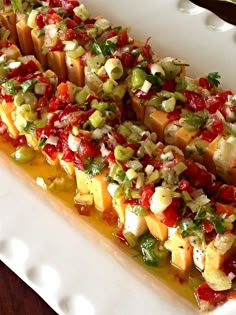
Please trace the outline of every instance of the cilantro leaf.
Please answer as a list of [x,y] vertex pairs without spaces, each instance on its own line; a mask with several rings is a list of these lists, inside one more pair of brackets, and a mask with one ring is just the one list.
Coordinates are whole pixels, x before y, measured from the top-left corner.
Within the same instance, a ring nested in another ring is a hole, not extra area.
[[105,166],[104,165],[102,162],[103,161],[95,161],[91,164],[87,165],[84,166],[84,168],[86,172],[89,176],[91,178],[100,173],[101,173],[101,172]]
[[143,259],[146,264],[150,266],[157,266],[158,264],[158,257],[156,247],[157,240],[149,233],[147,233],[143,235],[138,239],[138,242],[140,245],[141,250],[143,255]]
[[167,258],[168,254],[168,252],[164,247],[162,243],[149,233],[145,233],[138,238],[138,242],[142,253],[144,262],[148,265],[156,267],[159,263],[160,262]]
[[116,45],[115,43],[109,40],[104,41],[106,42],[94,42],[94,43],[91,49],[92,54],[97,55],[102,54],[106,55],[110,55],[115,51]]
[[218,87],[220,83],[219,78],[220,80],[221,76],[218,72],[212,72],[208,74],[207,79],[209,83],[216,87]]
[[184,126],[187,130],[189,128],[187,127],[192,127],[194,129],[198,129],[202,127],[206,122],[208,118],[208,112],[205,108],[204,110],[193,113],[193,112],[183,109],[181,115],[181,116],[183,119],[183,128]]
[[23,91],[24,92],[25,92],[33,86],[34,86],[35,83],[37,83],[37,79],[31,79],[33,80],[28,80],[24,81],[21,85],[21,87]]
[[40,138],[40,140],[38,142],[37,146],[41,147],[45,145],[47,140],[47,138]]
[[110,54],[114,53],[116,46],[117,45],[113,42],[109,40],[108,39],[105,43],[104,47],[103,48],[103,54],[106,55],[112,55]]
[[98,42],[94,42],[94,43],[91,49],[92,54],[97,55],[102,54],[102,50],[101,46]]
[[6,81],[4,84],[3,82],[3,87],[5,91],[6,94],[9,95],[15,95],[16,93],[16,87],[14,83],[14,80],[10,80]]

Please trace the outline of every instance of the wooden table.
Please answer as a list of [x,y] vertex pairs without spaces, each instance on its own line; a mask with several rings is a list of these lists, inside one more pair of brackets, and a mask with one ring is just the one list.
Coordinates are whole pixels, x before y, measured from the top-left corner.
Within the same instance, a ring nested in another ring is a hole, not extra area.
[[57,315],[36,293],[0,261],[0,314],[3,315]]

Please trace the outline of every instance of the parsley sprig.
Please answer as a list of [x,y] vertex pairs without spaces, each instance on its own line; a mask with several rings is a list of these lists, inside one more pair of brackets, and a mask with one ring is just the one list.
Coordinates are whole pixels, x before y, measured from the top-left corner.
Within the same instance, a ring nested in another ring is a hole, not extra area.
[[216,87],[218,87],[220,83],[219,78],[220,80],[221,76],[218,72],[212,72],[208,74],[207,79],[209,83]]

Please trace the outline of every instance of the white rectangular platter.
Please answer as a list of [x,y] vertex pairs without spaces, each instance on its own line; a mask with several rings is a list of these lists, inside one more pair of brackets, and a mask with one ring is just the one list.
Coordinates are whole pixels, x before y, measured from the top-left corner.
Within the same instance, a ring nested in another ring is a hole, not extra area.
[[[159,280],[155,279],[139,266],[134,263],[109,241],[101,236],[90,227],[78,221],[76,226],[72,226],[66,219],[54,210],[54,206],[58,207],[62,206],[34,185],[28,177],[23,175],[13,164],[0,154],[0,259],[4,262],[27,283],[60,315],[97,315],[160,314],[159,309],[162,315],[195,315],[200,313],[193,306],[179,296]],[[143,40],[151,35],[151,45],[155,48],[159,55],[178,57],[187,60],[191,65],[190,75],[197,76],[214,71],[219,71],[223,79],[223,86],[236,90],[236,57],[236,28],[218,19],[213,15],[193,5],[188,0],[170,0],[128,1],[84,0],[92,15],[102,15],[108,18],[116,25],[126,25],[131,27],[133,36]],[[213,313],[231,315],[235,314],[236,302],[231,302]]]

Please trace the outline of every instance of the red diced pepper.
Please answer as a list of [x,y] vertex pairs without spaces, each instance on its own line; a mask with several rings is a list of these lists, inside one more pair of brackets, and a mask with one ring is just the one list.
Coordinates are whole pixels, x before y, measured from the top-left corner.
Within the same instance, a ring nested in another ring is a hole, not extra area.
[[174,80],[172,79],[168,80],[167,80],[163,83],[162,88],[162,89],[170,92],[174,92],[176,88],[176,84]]
[[35,22],[38,28],[41,29],[45,26],[44,17],[45,19],[45,13],[40,12],[36,15],[35,20]]
[[57,156],[57,154],[56,147],[54,145],[50,144],[46,144],[43,148],[42,150],[49,156],[51,160],[55,160]]
[[199,301],[206,301],[210,303],[208,304],[215,306],[215,307],[223,303],[227,300],[227,291],[215,291],[209,287],[210,286],[206,283],[202,283],[196,290],[196,294]]
[[151,38],[150,36],[148,39],[147,37],[147,39],[143,47],[142,46],[142,51],[141,53],[143,57],[151,61],[152,61],[152,53],[150,44],[148,43]]
[[204,98],[196,93],[188,90],[186,90],[183,92],[184,96],[187,98],[187,103],[185,104],[186,108],[187,109],[191,111],[195,112],[203,110],[206,106]]
[[117,36],[118,36],[117,42],[117,46],[124,46],[128,44],[129,42],[128,34],[128,30],[127,28],[119,32]]
[[206,78],[202,77],[199,79],[199,85],[205,89],[210,90],[211,86],[212,87],[208,80]]
[[181,117],[181,110],[179,109],[174,110],[176,111],[170,112],[167,114],[167,118],[168,118],[170,122],[173,121],[179,120]]
[[162,222],[169,227],[175,227],[180,216],[179,213],[180,205],[181,207],[180,199],[176,198],[173,198],[172,202],[163,212],[163,217]]
[[235,187],[231,185],[222,185],[218,192],[218,200],[222,201],[224,203],[229,204],[233,203],[234,205],[236,202],[236,196]]

